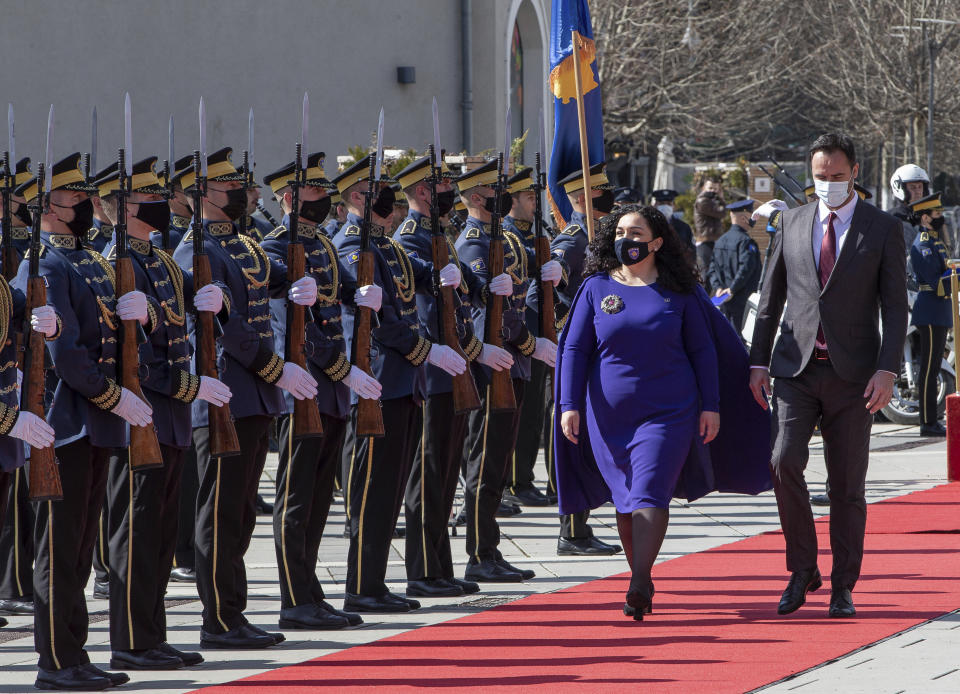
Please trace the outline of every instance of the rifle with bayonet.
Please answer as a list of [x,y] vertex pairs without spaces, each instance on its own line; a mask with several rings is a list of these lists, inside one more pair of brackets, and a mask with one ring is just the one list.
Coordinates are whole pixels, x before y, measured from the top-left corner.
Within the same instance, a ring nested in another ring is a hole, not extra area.
[[[44,335],[34,330],[31,323],[33,308],[46,305],[46,281],[39,271],[39,262],[41,251],[40,229],[44,206],[48,204],[44,191],[47,166],[42,162],[38,166],[36,204],[31,207],[33,222],[28,260],[29,271],[22,332],[25,348],[19,354],[19,367],[23,374],[20,397],[20,409],[45,419],[44,411],[46,351]],[[29,463],[29,496],[32,501],[58,501],[64,498],[54,445],[45,448],[31,447]],[[48,127],[48,161],[53,115],[52,105]]]
[[534,239],[534,247],[537,267],[535,280],[537,285],[539,336],[556,343],[557,339],[554,297],[554,287],[552,283],[543,280],[541,271],[544,264],[550,261],[551,257],[550,244],[543,229],[542,204],[542,191],[546,188],[545,174],[542,170],[541,163],[541,151],[535,154],[535,165],[533,190],[535,195]]
[[10,151],[4,151],[3,156],[4,173],[2,187],[0,191],[2,195],[2,220],[1,220],[3,235],[0,244],[0,256],[2,256],[2,276],[9,281],[16,275],[18,267],[16,250],[13,244],[11,204],[11,196],[14,188],[15,174],[11,167],[16,165],[11,161]]
[[[120,148],[118,156],[119,186],[117,192],[117,217],[114,229],[116,293],[118,298],[137,289],[135,275],[127,244],[127,198],[131,191],[131,169],[126,157],[125,148]],[[140,385],[139,371],[140,367],[139,346],[147,339],[139,320],[120,320],[119,331],[118,370],[121,385],[142,400],[146,401]],[[155,428],[152,423],[145,426],[130,426],[129,464],[132,469],[145,470],[163,466],[163,460]]]
[[[169,159],[165,159],[163,165],[164,188],[166,189],[165,197],[169,202],[174,196],[173,184],[171,180],[172,175],[170,167],[171,163]],[[176,250],[171,247],[170,239],[169,222],[160,230],[161,238],[161,244],[163,251],[170,255]]]

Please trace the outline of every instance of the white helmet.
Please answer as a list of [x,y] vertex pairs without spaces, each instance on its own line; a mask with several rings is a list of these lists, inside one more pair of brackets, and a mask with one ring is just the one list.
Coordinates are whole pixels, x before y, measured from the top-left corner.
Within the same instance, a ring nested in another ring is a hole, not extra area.
[[895,198],[903,202],[909,202],[909,197],[904,184],[908,182],[921,181],[924,183],[924,195],[928,195],[930,180],[926,171],[922,168],[914,164],[907,164],[898,168],[893,174],[890,180],[890,184]]

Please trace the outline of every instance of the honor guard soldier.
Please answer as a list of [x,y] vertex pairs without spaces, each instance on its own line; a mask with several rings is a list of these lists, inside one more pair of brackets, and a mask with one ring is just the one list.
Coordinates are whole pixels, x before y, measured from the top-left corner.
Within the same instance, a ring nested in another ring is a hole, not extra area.
[[[516,582],[533,578],[534,572],[513,566],[504,560],[498,549],[500,531],[495,517],[503,495],[508,469],[516,442],[525,383],[529,378],[531,357],[545,361],[552,366],[555,359],[556,345],[549,340],[534,337],[527,328],[525,321],[525,297],[527,286],[527,255],[521,240],[506,230],[503,234],[503,273],[489,281],[488,291],[503,297],[502,335],[505,347],[514,360],[510,372],[517,408],[512,410],[495,412],[491,410],[490,367],[474,366],[474,372],[481,389],[481,408],[469,413],[466,445],[464,510],[467,523],[466,548],[469,558],[464,577],[466,581],[487,582]],[[498,176],[498,162],[493,160],[456,178],[461,200],[468,210],[468,218],[455,246],[461,260],[481,282],[486,283],[489,277],[490,235],[493,210],[497,210],[497,193],[494,187]],[[473,329],[481,336],[485,325],[487,294],[472,306]],[[498,206],[502,213],[508,213],[512,202],[510,194],[503,190]]]
[[[330,205],[329,187],[323,168],[323,152],[307,157],[299,199],[298,239],[305,254],[305,272],[317,281],[318,299],[312,310],[314,320],[306,322],[305,349],[310,371],[318,383],[317,403],[323,428],[322,436],[298,437],[294,425],[294,399],[286,395],[285,412],[279,419],[279,463],[276,480],[276,501],[273,511],[274,538],[280,577],[281,610],[279,626],[284,629],[335,629],[363,623],[359,615],[338,610],[327,603],[316,570],[320,543],[332,500],[335,475],[341,456],[349,411],[351,388],[361,397],[377,399],[382,389],[376,380],[350,364],[343,335],[341,301],[345,297],[371,308],[380,307],[381,288],[370,285],[356,292],[354,284],[341,287],[342,270],[335,246],[322,232],[319,222],[325,219]],[[294,161],[263,178],[284,213],[282,225],[267,235],[261,247],[274,261],[287,265],[295,167]],[[272,325],[278,346],[285,344],[288,308],[285,299],[271,299]]]
[[[429,291],[433,265],[408,256],[399,243],[383,234],[392,217],[395,192],[387,182],[381,182],[376,199],[371,202],[370,250],[374,255],[375,285],[385,288],[378,326],[372,329],[371,370],[382,386],[383,438],[357,435],[356,395],[348,438],[351,465],[345,476],[344,496],[349,507],[350,537],[344,609],[359,612],[403,612],[419,608],[420,602],[388,592],[385,579],[390,544],[422,427],[420,405],[425,395],[425,362],[454,375],[465,372],[466,362],[452,349],[424,338],[417,315],[416,291]],[[365,194],[369,186],[369,162],[364,158],[339,175],[334,181],[348,210],[346,222],[334,239],[342,263],[346,282],[356,282],[360,255]],[[441,282],[446,286],[458,286],[462,280],[460,270],[452,263],[440,270]],[[344,333],[351,348],[355,312],[348,306],[343,315]]]
[[[167,181],[162,178],[162,172],[158,174],[158,178],[166,190],[170,212],[169,225],[167,229],[169,240],[169,253],[175,251],[183,237],[189,229],[193,213],[189,197],[185,194],[176,174],[192,164],[192,156],[183,156],[175,162],[169,162],[171,181]],[[162,242],[163,237],[160,230],[155,230],[151,235],[151,242],[154,247],[163,249]]]
[[[547,506],[555,502],[534,486],[534,469],[545,427],[545,417],[547,406],[547,387],[549,367],[541,360],[532,360],[529,381],[525,388],[523,402],[520,408],[520,421],[516,445],[511,461],[504,498],[504,502],[535,506]],[[510,213],[502,219],[503,230],[509,231],[522,241],[531,277],[536,264],[534,219],[536,212],[536,200],[533,188],[534,182],[531,167],[525,167],[508,180],[508,190],[513,198]],[[544,281],[559,283],[563,278],[563,268],[556,260],[546,262],[541,271]],[[525,319],[528,330],[536,336],[538,328],[538,312],[528,302]],[[530,291],[537,292],[534,286]]]
[[[562,259],[568,271],[567,282],[559,290],[560,304],[556,306],[561,325],[582,281],[582,272],[588,244],[586,217],[586,196],[584,192],[584,179],[582,170],[577,170],[560,180],[573,209],[568,223],[551,242],[551,254]],[[595,537],[588,523],[589,512],[561,515],[557,551],[561,555],[606,555],[618,553],[622,548],[604,542]],[[605,162],[592,165],[589,171],[590,198],[595,223],[611,213],[614,203],[614,195],[605,172]],[[553,457],[553,427],[549,426],[548,433],[550,438],[548,467],[552,479],[555,472],[555,461]]]
[[[479,591],[478,584],[454,577],[448,525],[455,497],[467,425],[467,413],[455,413],[452,378],[448,373],[432,365],[426,365],[426,395],[422,408],[423,423],[419,454],[411,470],[405,493],[407,596],[451,597]],[[428,179],[432,175],[431,161],[429,155],[414,161],[396,176],[409,206],[409,213],[398,229],[397,239],[413,263],[432,259],[431,185]],[[460,291],[453,291],[454,312],[460,346],[469,361],[477,360],[494,368],[509,368],[513,360],[507,351],[492,345],[485,345],[475,336],[468,308],[460,302]],[[418,291],[416,295],[417,313],[422,332],[433,342],[440,342],[436,299],[433,291]],[[439,219],[448,214],[453,207],[455,192],[444,170],[436,185],[436,195]],[[445,237],[450,259],[459,266],[459,261],[453,246]],[[484,286],[476,280],[475,289],[478,297]],[[469,291],[464,281],[461,291]],[[464,273],[473,282],[472,274]]]
[[261,243],[267,235],[273,231],[275,225],[271,224],[259,211],[258,207],[261,197],[259,186],[254,183],[247,186],[246,228],[248,235],[259,243]]
[[[93,205],[93,220],[87,236],[87,243],[97,252],[103,254],[108,244],[112,243],[114,234],[113,226],[103,210],[95,191],[90,198]],[[111,168],[109,167],[101,172],[97,173],[98,178],[100,173],[105,173]]]
[[[155,172],[156,156],[132,165],[131,192],[126,203],[127,245],[137,289],[148,297],[141,316],[150,338],[140,348],[141,387],[153,410],[153,419],[163,461],[162,467],[139,469],[131,467],[127,450],[112,453],[107,489],[109,551],[111,667],[139,670],[174,669],[204,661],[200,654],[180,651],[167,643],[164,599],[176,542],[180,479],[192,433],[191,404],[198,399],[219,406],[230,400],[230,390],[218,380],[190,372],[191,352],[186,323],[187,305],[228,318],[222,307],[229,306],[224,285],[209,284],[194,294],[191,272],[182,271],[169,255],[151,243],[151,235],[169,223],[170,213],[165,190]],[[96,181],[102,208],[112,224],[117,225],[117,192],[119,180],[115,166],[112,172]],[[117,249],[111,243],[107,258],[113,262]]]
[[[110,454],[129,445],[126,425],[143,426],[151,424],[151,407],[117,382],[117,321],[134,319],[146,303],[146,296],[135,290],[118,299],[115,295],[113,271],[105,259],[85,243],[92,222],[93,208],[89,195],[97,190],[86,182],[79,166],[80,156],[77,152],[52,166],[50,190],[41,218],[40,274],[46,279],[48,303],[57,311],[58,338],[48,344],[59,380],[47,417],[56,434],[56,452],[64,499],[38,505],[34,539],[36,551],[34,574],[35,644],[39,657],[38,688],[75,689],[101,689],[127,681],[126,674],[109,674],[90,665],[85,648],[88,620],[83,589],[89,576],[95,538],[104,495]],[[29,202],[38,196],[38,183],[35,177],[17,190]],[[25,291],[29,277],[29,262],[21,265],[14,285]]]
[[[310,374],[293,363],[285,362],[276,352],[269,305],[269,297],[286,293],[299,304],[311,306],[316,298],[316,282],[306,276],[287,289],[285,267],[271,261],[254,240],[240,235],[235,220],[245,213],[247,202],[241,183],[243,177],[230,162],[230,147],[209,156],[206,192],[202,199],[203,245],[210,262],[212,279],[227,286],[230,298],[229,319],[223,326],[219,373],[233,395],[232,408],[240,453],[226,459],[211,456],[207,405],[193,402],[193,436],[200,480],[196,522],[196,562],[198,591],[204,606],[201,645],[206,648],[263,648],[284,641],[283,634],[270,634],[249,623],[243,614],[247,599],[246,573],[243,558],[255,528],[257,488],[267,452],[269,428],[273,418],[285,410],[281,388],[299,399],[315,397],[317,384]],[[182,268],[191,269],[193,262],[192,229],[184,237],[173,257]],[[189,194],[197,178],[192,166],[178,174],[183,190]]]
[[716,298],[725,300],[719,308],[740,335],[743,325],[743,318],[748,298],[758,287],[762,264],[758,244],[749,236],[748,229],[754,226],[755,222],[751,217],[755,203],[751,198],[727,204],[726,208],[730,214],[731,227],[715,242],[708,274],[709,282]]
[[946,437],[946,428],[939,422],[938,397],[938,379],[948,331],[952,325],[950,274],[947,265],[948,252],[941,236],[945,222],[940,192],[909,202],[913,215],[913,221],[921,230],[909,251],[912,269],[919,289],[912,309],[911,324],[917,327],[920,341],[920,371],[916,376],[919,386],[920,436]]
[[[0,614],[20,615],[33,614],[32,590],[34,509],[29,501],[26,467],[18,466],[10,473],[9,489],[6,493],[6,514],[0,514]],[[29,246],[32,217],[23,198],[11,191],[11,228],[9,232],[0,226],[0,232],[5,240],[8,232],[15,252],[8,280],[12,280]],[[14,167],[13,186],[18,187],[31,178],[29,158],[22,158]],[[8,339],[21,330],[21,325],[15,322],[15,328],[8,332]],[[16,361],[16,354],[7,359],[2,359],[2,364],[8,364]]]
[[680,195],[676,190],[668,189],[658,189],[651,192],[652,203],[666,218],[669,224],[686,247],[695,255],[695,244],[692,230],[688,224],[675,214],[674,201]]
[[331,206],[326,223],[324,224],[322,228],[326,236],[332,239],[339,231],[346,219],[347,212],[346,208],[341,199],[339,191],[332,191],[330,196],[331,200]]

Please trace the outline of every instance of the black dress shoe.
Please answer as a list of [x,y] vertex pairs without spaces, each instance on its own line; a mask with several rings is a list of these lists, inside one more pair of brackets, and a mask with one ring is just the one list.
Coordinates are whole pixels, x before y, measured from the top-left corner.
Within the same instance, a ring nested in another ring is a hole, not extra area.
[[920,437],[945,437],[947,433],[946,428],[938,422],[930,425],[922,425],[920,428]]
[[387,599],[405,603],[409,606],[411,610],[415,610],[421,608],[421,603],[415,599],[388,592],[386,596]]
[[196,583],[196,573],[195,569],[187,567],[174,567],[170,573],[170,580],[174,582],[183,582]]
[[124,650],[114,650],[111,656],[110,667],[116,669],[143,670],[171,670],[183,668],[184,663],[179,657],[165,653],[157,647],[152,649]]
[[811,505],[818,506],[830,506],[830,497],[826,494],[817,494],[810,496],[810,501]]
[[462,507],[461,509],[455,517],[452,522],[452,526],[455,528],[466,524],[466,516],[465,511]]
[[405,527],[395,527],[391,536],[396,539],[402,539],[406,537]]
[[385,595],[376,597],[347,593],[344,600],[344,610],[349,611],[363,613],[403,613],[411,611],[411,606],[407,602],[394,599],[389,593]]
[[93,591],[93,598],[109,599],[109,581],[96,581],[95,579]]
[[216,649],[260,649],[276,645],[276,640],[268,635],[260,635],[243,629],[243,626],[221,634],[213,634],[201,629],[201,647]]
[[112,684],[112,686],[120,686],[130,681],[130,677],[125,672],[110,672],[99,668],[91,663],[88,663],[81,667],[94,674],[99,676],[106,677]]
[[335,608],[325,601],[322,600],[316,603],[319,608],[338,616],[345,618],[350,626],[357,626],[364,623],[362,617],[356,613],[339,610]]
[[829,616],[835,618],[846,618],[856,616],[856,611],[852,599],[852,595],[850,589],[832,589],[829,610]]
[[188,667],[198,665],[204,662],[204,659],[200,653],[194,652],[182,651],[174,647],[167,642],[163,642],[157,648],[165,653],[179,658],[183,661],[184,665]]
[[546,496],[535,487],[529,486],[530,487],[512,488],[505,491],[503,495],[503,501],[510,503],[536,507],[549,506],[550,502],[547,496]]
[[511,517],[522,514],[522,510],[519,505],[508,503],[501,501],[500,505],[499,505],[495,515],[497,517]]
[[805,571],[793,572],[787,587],[783,593],[778,608],[778,614],[784,615],[794,612],[805,603],[807,593],[821,588],[822,580],[819,569]]
[[480,592],[480,587],[478,583],[461,579],[451,577],[444,580],[459,586],[465,595],[474,594]]
[[463,590],[459,586],[447,582],[442,579],[432,578],[424,578],[424,579],[408,581],[406,589],[406,595],[410,596],[427,597],[455,597],[464,595]]
[[469,563],[466,568],[464,577],[466,581],[481,583],[488,582],[499,582],[503,583],[520,582],[524,580],[520,573],[507,569],[494,560],[484,560],[478,563]]
[[558,504],[558,494],[555,492],[547,491],[546,496],[549,501],[551,506]]
[[573,538],[559,537],[557,544],[557,555],[575,555],[586,556],[609,555],[617,554],[622,551],[622,547],[618,545],[612,545],[604,542],[593,536],[582,538]]
[[90,671],[83,666],[78,665],[52,671],[40,669],[35,684],[36,689],[98,691],[114,686],[109,678]]
[[534,578],[536,574],[533,570],[520,568],[509,563],[501,556],[495,560],[498,565],[505,570],[519,574],[523,580],[529,580]]
[[240,627],[241,632],[249,635],[258,636],[266,636],[272,638],[276,644],[283,643],[286,639],[284,634],[279,632],[269,632],[255,625],[247,623]]
[[0,614],[17,615],[34,615],[34,605],[32,601],[13,599],[0,600]]
[[348,619],[328,612],[311,603],[294,607],[280,609],[279,626],[282,629],[329,630],[341,629],[348,626]]
[[0,628],[4,627],[8,625],[8,621],[4,618],[0,616]]
[[262,495],[258,494],[256,500],[255,505],[256,511],[258,515],[272,515],[273,511],[273,505],[268,503],[263,499]]

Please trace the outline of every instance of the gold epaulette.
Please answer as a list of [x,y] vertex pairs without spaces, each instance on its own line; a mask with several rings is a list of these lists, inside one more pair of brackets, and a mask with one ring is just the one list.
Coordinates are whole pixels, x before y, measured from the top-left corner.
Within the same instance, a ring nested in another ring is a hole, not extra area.
[[351,224],[352,225],[348,225],[344,231],[345,236],[360,236],[360,230],[359,226]]
[[287,228],[283,225],[279,225],[271,232],[265,237],[269,239],[279,238],[287,232]]
[[466,231],[465,239],[473,239],[480,238],[481,230],[477,227],[472,227]]

